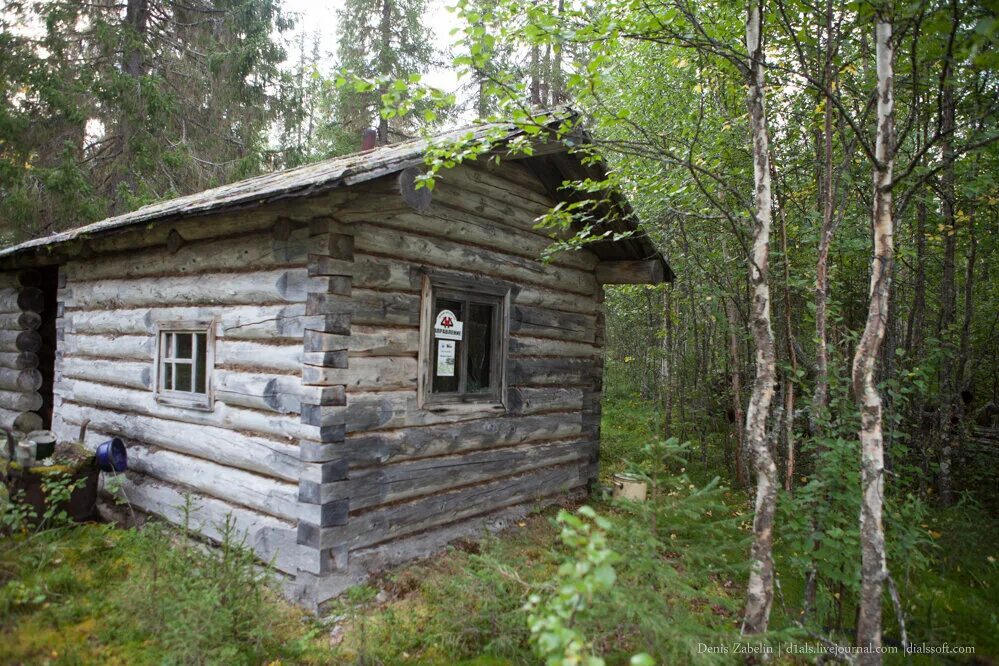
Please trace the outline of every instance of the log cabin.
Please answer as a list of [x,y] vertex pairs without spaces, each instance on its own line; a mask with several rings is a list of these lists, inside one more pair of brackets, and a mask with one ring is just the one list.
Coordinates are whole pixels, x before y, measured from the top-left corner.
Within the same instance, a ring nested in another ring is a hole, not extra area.
[[[274,564],[293,600],[314,609],[380,568],[432,553],[453,539],[472,537],[567,495],[582,496],[597,474],[604,335],[603,284],[667,282],[673,275],[618,193],[606,193],[609,239],[541,261],[553,233],[537,229],[536,218],[569,198],[563,181],[604,175],[601,163],[578,160],[561,140],[536,141],[531,153],[478,159],[445,171],[433,190],[413,187],[429,143],[418,139],[251,179],[161,203],[0,251],[0,422],[20,431],[51,427],[60,439],[73,439],[80,424],[89,419],[88,447],[118,436],[130,447],[124,490],[133,506],[176,523],[186,519],[205,538],[218,540],[228,516],[261,560]],[[496,126],[478,126],[459,135],[483,136]],[[518,129],[506,128],[504,142],[522,135]]]

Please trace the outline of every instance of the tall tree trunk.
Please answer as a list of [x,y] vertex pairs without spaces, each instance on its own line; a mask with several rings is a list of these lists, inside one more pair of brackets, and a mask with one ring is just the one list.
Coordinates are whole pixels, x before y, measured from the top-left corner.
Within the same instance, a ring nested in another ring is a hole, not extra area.
[[784,324],[786,336],[786,350],[790,366],[790,374],[787,378],[784,392],[783,417],[783,426],[786,451],[785,480],[785,490],[789,493],[793,491],[796,459],[794,432],[794,418],[795,396],[794,383],[797,377],[798,367],[797,357],[794,346],[793,324],[790,283],[790,260],[788,252],[786,222],[783,206],[779,206],[779,211],[781,242],[784,278],[783,287],[784,309]]
[[746,481],[745,464],[743,458],[743,453],[745,445],[745,425],[742,404],[742,375],[741,370],[742,360],[739,348],[739,341],[737,331],[739,327],[739,322],[733,297],[725,300],[726,315],[728,323],[728,341],[730,364],[730,376],[732,400],[733,418],[735,426],[736,441],[734,458],[736,483],[738,487],[745,487]]
[[[871,270],[868,316],[853,359],[852,378],[853,390],[861,411],[860,433],[862,498],[860,524],[862,584],[858,610],[857,645],[864,648],[880,648],[882,637],[881,617],[883,585],[888,575],[882,519],[884,484],[884,451],[882,427],[882,403],[875,384],[874,372],[879,349],[885,334],[893,259],[892,177],[894,154],[894,120],[892,23],[880,17],[876,29],[877,94],[877,128],[874,175],[873,235],[874,253]],[[866,652],[859,659],[860,664],[881,664],[881,654]]]
[[[551,98],[550,100],[553,105],[561,104],[564,100],[564,87],[562,69],[562,47],[559,43],[554,50],[551,72]],[[558,0],[557,7],[557,13],[560,21],[564,11],[564,0]]]
[[[390,76],[391,32],[391,19],[392,9],[391,0],[382,0],[382,11],[379,29],[380,37],[379,64],[379,74],[384,77]],[[389,129],[388,120],[380,112],[381,96],[388,93],[387,84],[383,84],[379,91],[379,100],[377,106],[379,108],[377,138],[379,144],[384,145],[389,143]]]
[[919,199],[916,204],[916,216],[915,241],[916,251],[912,306],[907,323],[905,345],[906,354],[911,357],[917,353],[922,344],[925,307],[925,289],[926,279],[925,274],[926,252],[925,232],[927,213],[925,200]]
[[142,85],[142,78],[145,74],[145,44],[149,14],[148,0],[128,0],[124,19],[125,45],[122,58],[122,71],[134,81],[134,94],[133,103],[127,104],[119,110],[120,116],[118,132],[116,138],[116,150],[123,156],[109,181],[112,214],[124,213],[128,206],[122,195],[122,189],[135,193],[136,184],[132,162],[136,130],[136,121],[141,123],[145,115]]
[[954,102],[952,89],[945,75],[943,98],[941,130],[943,134],[942,152],[946,165],[941,174],[941,205],[944,221],[944,261],[940,297],[938,329],[938,338],[951,353],[943,369],[943,402],[941,410],[940,435],[942,439],[940,454],[938,483],[939,497],[944,507],[952,503],[952,452],[958,429],[959,393],[957,365],[954,355],[953,325],[955,321],[956,303],[956,253],[957,235],[955,179],[952,134],[954,130]]
[[754,167],[755,203],[754,236],[749,269],[753,294],[750,323],[756,347],[756,376],[746,416],[746,437],[749,448],[753,451],[757,485],[753,527],[754,539],[750,555],[750,571],[745,612],[742,628],[744,634],[764,633],[767,629],[773,598],[773,566],[772,549],[774,518],[777,496],[777,469],[769,450],[766,424],[774,391],[775,361],[775,347],[770,318],[770,297],[768,279],[769,240],[772,211],[772,198],[770,174],[769,145],[765,106],[764,59],[762,33],[762,11],[759,2],[750,2],[746,25],[746,43],[749,56],[749,85],[748,100]]
[[668,440],[671,436],[672,398],[672,379],[671,375],[672,363],[671,353],[672,349],[672,311],[671,286],[667,285],[663,291],[663,337],[661,347],[660,372],[659,388],[663,412],[663,437]]

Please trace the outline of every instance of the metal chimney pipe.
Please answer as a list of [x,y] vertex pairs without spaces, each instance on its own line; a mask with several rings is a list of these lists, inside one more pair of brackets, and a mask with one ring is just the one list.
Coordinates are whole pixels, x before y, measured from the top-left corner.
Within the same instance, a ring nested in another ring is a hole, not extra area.
[[378,135],[376,129],[371,128],[363,129],[361,151],[368,151],[374,149],[376,145]]

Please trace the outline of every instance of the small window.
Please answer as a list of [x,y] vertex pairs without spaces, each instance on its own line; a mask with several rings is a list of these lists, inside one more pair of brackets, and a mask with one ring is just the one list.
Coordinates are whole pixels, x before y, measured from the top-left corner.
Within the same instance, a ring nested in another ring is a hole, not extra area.
[[468,280],[426,277],[424,283],[421,346],[421,403],[425,405],[456,403],[502,403],[505,380],[504,368],[507,343],[507,310],[508,290],[505,286]]
[[205,327],[193,328],[161,329],[159,335],[157,381],[157,398],[162,402],[173,405],[207,409],[211,409],[211,371],[214,364],[213,351],[214,342],[210,325]]

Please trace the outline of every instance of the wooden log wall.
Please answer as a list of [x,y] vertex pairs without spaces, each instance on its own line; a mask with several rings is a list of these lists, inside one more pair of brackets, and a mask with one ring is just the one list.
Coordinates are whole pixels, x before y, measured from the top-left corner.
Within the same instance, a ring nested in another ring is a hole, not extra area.
[[[580,492],[595,475],[599,432],[603,332],[602,289],[594,275],[597,258],[587,250],[559,256],[546,266],[537,258],[550,241],[534,224],[553,203],[541,184],[521,167],[513,164],[499,168],[464,167],[448,172],[434,190],[431,203],[419,213],[400,198],[395,177],[355,188],[356,198],[331,219],[330,238],[307,262],[310,277],[330,280],[325,289],[310,292],[306,302],[305,383],[334,391],[337,400],[309,407],[308,423],[324,428],[323,444],[303,447],[303,458],[316,468],[300,481],[300,499],[315,506],[299,522],[299,542],[324,552],[333,580],[345,576],[353,581],[357,562],[397,560],[446,542],[452,535],[515,507],[537,506],[567,492]],[[506,410],[476,404],[423,410],[417,407],[421,279],[427,269],[512,283]],[[309,598],[314,603],[339,591],[337,585],[317,578]]]
[[42,276],[37,270],[0,272],[0,424],[23,433],[43,428],[42,411],[45,402],[41,391],[44,381],[40,367],[40,354],[51,353],[51,348],[43,349],[45,342],[40,331],[45,301],[41,288]]
[[[324,572],[317,550],[298,545],[299,484],[309,473],[300,452],[322,442],[323,430],[303,421],[304,407],[330,401],[329,391],[303,382],[304,346],[308,294],[328,291],[330,278],[309,276],[308,256],[325,235],[330,220],[316,214],[334,210],[353,196],[345,191],[289,204],[268,206],[241,213],[152,226],[87,241],[82,256],[60,268],[59,307],[54,426],[60,439],[75,439],[80,423],[89,418],[88,447],[117,435],[128,443],[130,467],[124,488],[135,506],[176,522],[183,520],[186,497],[192,498],[191,526],[210,538],[220,538],[219,526],[229,514],[259,556],[289,574]],[[211,410],[191,409],[159,402],[155,394],[157,334],[160,324],[215,320],[215,365],[211,379],[214,402]],[[0,385],[7,368],[25,359],[1,356]],[[18,321],[13,312],[0,314],[0,325]],[[5,328],[0,340],[17,339]]]

